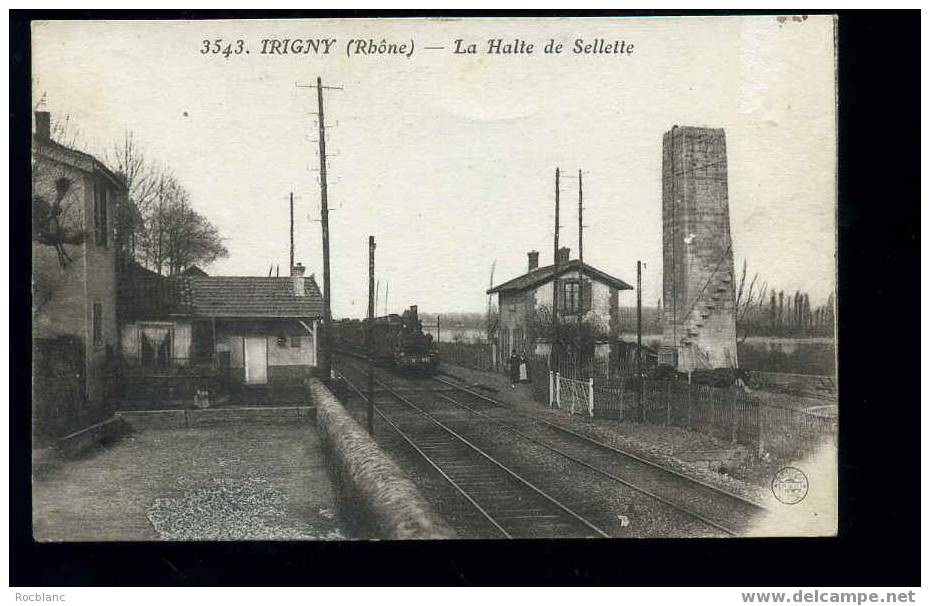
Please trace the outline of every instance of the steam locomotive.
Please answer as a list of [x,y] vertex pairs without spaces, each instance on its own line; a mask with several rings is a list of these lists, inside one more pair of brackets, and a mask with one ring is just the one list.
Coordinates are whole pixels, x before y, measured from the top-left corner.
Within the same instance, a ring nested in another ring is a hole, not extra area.
[[[403,371],[435,373],[438,369],[440,360],[439,350],[431,335],[423,332],[416,305],[413,305],[401,315],[393,314],[375,318],[372,327],[372,356],[376,362],[388,367]],[[340,346],[360,353],[366,353],[366,322],[361,320],[343,320],[337,324],[337,339]]]

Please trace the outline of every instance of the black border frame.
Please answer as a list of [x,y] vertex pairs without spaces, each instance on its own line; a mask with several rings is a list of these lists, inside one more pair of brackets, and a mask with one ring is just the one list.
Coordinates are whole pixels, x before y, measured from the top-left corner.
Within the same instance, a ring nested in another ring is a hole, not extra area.
[[[10,579],[13,586],[252,585],[271,586],[340,585],[674,585],[916,586],[920,584],[920,396],[919,339],[911,334],[919,327],[919,197],[920,11],[438,11],[103,11],[10,11],[10,358]],[[531,541],[280,543],[91,543],[39,544],[31,539],[30,445],[30,255],[28,190],[30,182],[30,21],[37,19],[168,19],[465,16],[633,16],[837,13],[839,100],[838,319],[839,380],[842,405],[840,420],[840,535],[836,538],[810,539]],[[909,328],[903,338],[884,338],[886,317],[902,318]]]

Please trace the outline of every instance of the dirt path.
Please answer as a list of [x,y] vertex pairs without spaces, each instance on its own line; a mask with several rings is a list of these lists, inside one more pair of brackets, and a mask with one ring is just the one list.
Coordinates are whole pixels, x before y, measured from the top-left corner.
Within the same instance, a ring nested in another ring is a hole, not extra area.
[[102,446],[80,458],[63,462],[33,482],[34,537],[41,541],[300,539],[340,538],[333,488],[327,475],[316,432],[311,425],[292,426],[247,424],[204,428],[149,430],[133,434],[108,448]]

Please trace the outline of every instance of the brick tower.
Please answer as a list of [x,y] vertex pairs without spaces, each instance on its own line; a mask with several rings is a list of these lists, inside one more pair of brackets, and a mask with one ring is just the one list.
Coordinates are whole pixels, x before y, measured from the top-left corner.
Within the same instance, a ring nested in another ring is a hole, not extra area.
[[729,219],[725,133],[723,129],[675,126],[663,136],[663,308],[664,331],[660,362],[676,366],[681,373],[695,370],[737,366],[733,253]]

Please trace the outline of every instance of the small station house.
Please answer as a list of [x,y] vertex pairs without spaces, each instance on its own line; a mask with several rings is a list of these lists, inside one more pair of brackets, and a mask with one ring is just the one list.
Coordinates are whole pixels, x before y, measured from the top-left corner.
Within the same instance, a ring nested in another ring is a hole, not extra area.
[[594,355],[605,358],[610,350],[610,344],[618,339],[620,326],[619,313],[619,292],[633,289],[629,284],[577,259],[570,260],[570,249],[564,247],[559,249],[555,264],[539,267],[539,252],[528,251],[528,269],[526,273],[487,290],[487,295],[498,295],[499,321],[496,347],[503,357],[513,350],[549,354],[550,346],[542,336],[533,334],[533,320],[541,308],[551,309],[554,289],[557,296],[558,317],[562,323],[575,323],[580,318],[601,328],[605,339],[595,347]]
[[212,399],[230,394],[255,398],[261,393],[255,388],[298,388],[317,366],[318,350],[318,326],[323,310],[322,294],[313,276],[305,277],[305,267],[296,263],[289,277],[228,276],[209,276],[199,272],[167,278],[135,265],[123,296],[120,332],[122,361],[128,385],[134,385],[136,391],[148,392],[149,400],[187,398],[197,391],[208,390]]

